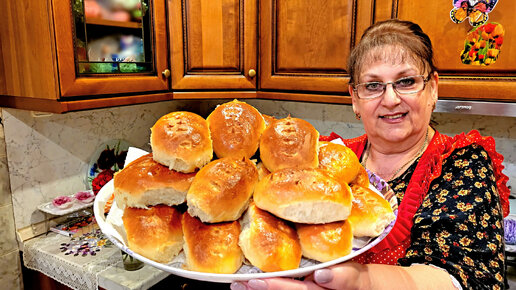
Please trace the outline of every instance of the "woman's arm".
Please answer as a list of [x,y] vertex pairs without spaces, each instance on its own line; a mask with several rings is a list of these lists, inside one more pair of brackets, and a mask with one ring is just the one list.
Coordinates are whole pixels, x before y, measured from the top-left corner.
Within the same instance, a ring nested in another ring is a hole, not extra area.
[[461,284],[465,288],[503,289],[505,275],[503,234],[503,220],[500,202],[490,158],[485,150],[480,146],[473,144],[456,150],[443,162],[442,175],[431,183],[430,189],[421,206],[414,218],[414,224],[411,230],[411,244],[407,250],[405,258],[398,260],[398,264],[406,266],[413,264],[432,264],[444,269],[454,276]]

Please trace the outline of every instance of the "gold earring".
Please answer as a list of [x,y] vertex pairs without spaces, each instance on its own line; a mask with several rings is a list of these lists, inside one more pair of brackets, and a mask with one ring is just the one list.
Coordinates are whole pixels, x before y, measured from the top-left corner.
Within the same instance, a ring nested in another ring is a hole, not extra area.
[[358,113],[356,113],[355,116],[356,120],[361,120],[361,115]]

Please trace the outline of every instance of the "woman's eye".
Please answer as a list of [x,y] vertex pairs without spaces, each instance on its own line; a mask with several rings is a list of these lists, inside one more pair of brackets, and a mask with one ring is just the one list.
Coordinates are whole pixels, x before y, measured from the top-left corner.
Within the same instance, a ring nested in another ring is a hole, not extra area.
[[378,82],[372,82],[364,84],[365,88],[370,91],[374,91],[383,90],[382,84]]
[[396,86],[401,87],[409,87],[415,84],[416,82],[415,78],[411,77],[407,77],[409,78],[404,78],[399,80],[395,82]]

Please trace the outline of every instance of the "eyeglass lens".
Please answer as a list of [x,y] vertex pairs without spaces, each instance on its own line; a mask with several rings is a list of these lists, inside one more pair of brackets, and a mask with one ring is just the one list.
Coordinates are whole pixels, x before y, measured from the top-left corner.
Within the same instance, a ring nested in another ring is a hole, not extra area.
[[416,76],[403,77],[393,82],[370,82],[359,84],[356,87],[359,98],[375,98],[380,96],[384,93],[386,89],[388,84],[392,84],[393,88],[397,93],[402,94],[411,94],[416,93],[424,89],[425,83],[424,76],[420,75]]

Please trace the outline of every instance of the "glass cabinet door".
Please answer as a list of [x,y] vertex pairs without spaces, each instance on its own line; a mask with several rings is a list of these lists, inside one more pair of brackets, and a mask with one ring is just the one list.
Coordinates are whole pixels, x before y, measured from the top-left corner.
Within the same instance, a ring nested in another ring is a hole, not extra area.
[[81,75],[119,73],[150,73],[154,72],[152,45],[151,20],[149,9],[149,0],[73,0],[73,8],[75,39],[75,54],[76,72]]
[[166,21],[165,0],[53,0],[57,52],[61,91],[62,96],[73,96],[106,94],[143,93],[168,90],[168,80],[169,76],[167,54]]

